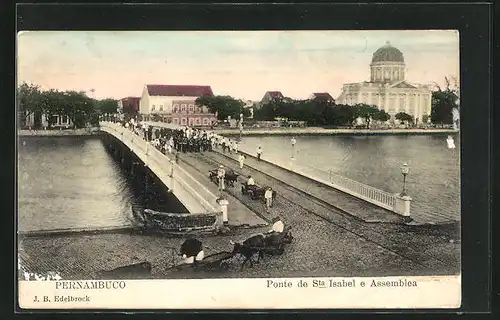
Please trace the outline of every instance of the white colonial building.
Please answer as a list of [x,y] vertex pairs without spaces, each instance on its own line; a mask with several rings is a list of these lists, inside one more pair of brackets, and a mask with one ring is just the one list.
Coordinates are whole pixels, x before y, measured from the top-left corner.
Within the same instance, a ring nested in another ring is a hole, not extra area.
[[[26,115],[22,119],[20,124],[22,128],[31,129],[47,129],[49,126],[49,118],[46,114],[40,113],[30,113],[26,112]],[[52,115],[50,121],[51,119],[51,128],[69,128],[73,126],[73,124],[71,120],[68,116]]]
[[193,104],[196,99],[204,95],[213,96],[212,90],[210,86],[182,85],[145,85],[143,91],[141,98],[140,97],[139,110],[140,114],[146,115],[151,114],[171,114],[173,110],[173,101],[186,101],[189,105]]
[[139,102],[139,113],[147,118],[155,115],[160,117],[164,122],[182,125],[197,126],[206,126],[210,125],[217,120],[216,115],[210,112],[206,106],[197,106],[195,102],[198,97],[205,96],[214,96],[210,86],[182,85],[145,85],[142,95]]
[[413,116],[416,122],[422,122],[423,117],[430,117],[431,111],[431,92],[428,86],[408,83],[405,78],[406,68],[402,52],[387,42],[386,45],[380,48],[374,52],[370,66],[370,81],[355,83],[344,84],[340,95],[337,100],[338,104],[354,105],[360,103],[374,105],[381,109],[386,111],[391,117],[400,112],[404,112]]

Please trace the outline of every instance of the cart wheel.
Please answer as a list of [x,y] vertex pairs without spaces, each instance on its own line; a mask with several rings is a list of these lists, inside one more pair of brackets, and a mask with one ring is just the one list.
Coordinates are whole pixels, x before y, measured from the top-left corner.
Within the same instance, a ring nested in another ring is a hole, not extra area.
[[220,262],[219,267],[219,268],[223,270],[227,270],[229,267],[228,263],[226,263],[228,262],[224,260]]

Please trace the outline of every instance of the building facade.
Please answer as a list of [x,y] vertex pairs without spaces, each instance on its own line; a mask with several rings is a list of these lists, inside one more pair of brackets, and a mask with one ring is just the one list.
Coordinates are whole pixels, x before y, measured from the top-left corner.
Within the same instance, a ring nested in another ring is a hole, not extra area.
[[424,85],[412,84],[406,81],[406,66],[402,52],[387,42],[386,45],[380,48],[374,52],[370,66],[370,81],[355,83],[344,84],[340,95],[337,100],[338,104],[354,105],[360,103],[372,105],[376,106],[380,109],[386,111],[391,117],[400,112],[404,112],[413,116],[416,123],[421,122],[423,118],[430,117],[431,111],[432,93],[428,86]]
[[202,96],[214,96],[210,86],[182,85],[145,85],[141,98],[140,97],[139,110],[140,114],[145,115],[155,114],[162,115],[172,114],[173,110],[173,101],[184,101],[188,102],[193,101]]
[[153,118],[157,120],[180,125],[197,126],[207,126],[212,124],[216,119],[216,114],[210,113],[207,107],[198,107],[195,103],[196,99],[202,96],[214,96],[210,86],[182,85],[146,85],[143,90],[139,103],[139,113],[144,117],[149,118]]
[[217,121],[216,115],[210,112],[206,106],[196,106],[195,100],[173,100],[172,102],[173,106],[172,113],[168,116],[167,121],[172,123],[172,124],[184,126],[186,125],[191,127],[200,126],[209,126]]
[[318,100],[330,102],[335,102],[334,98],[328,93],[326,92],[322,92],[324,93],[314,93],[308,98],[311,100]]
[[[29,129],[49,129],[49,118],[46,114],[40,113],[29,113],[27,112],[25,117],[22,118],[20,125],[22,128]],[[74,126],[71,120],[68,116],[52,115],[50,121],[51,119],[51,128],[70,128]]]
[[263,105],[268,103],[273,100],[282,99],[284,98],[283,94],[279,91],[267,91],[261,100],[260,104]]
[[124,113],[124,111],[132,111],[139,114],[140,97],[127,97],[117,101],[118,106],[117,111],[118,109],[118,113]]

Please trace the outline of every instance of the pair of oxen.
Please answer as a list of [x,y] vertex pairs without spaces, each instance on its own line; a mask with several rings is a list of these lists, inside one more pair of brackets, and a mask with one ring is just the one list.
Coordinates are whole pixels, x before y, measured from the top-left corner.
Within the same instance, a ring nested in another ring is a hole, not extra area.
[[[256,263],[259,263],[264,254],[277,255],[281,255],[284,251],[284,246],[291,243],[293,239],[290,225],[282,232],[274,232],[274,231],[262,234],[257,234],[250,237],[242,242],[235,242],[230,239],[230,242],[233,246],[232,256],[239,254],[246,257],[241,266],[241,270],[248,261],[253,268],[253,258],[255,254],[259,254]],[[197,260],[196,257],[200,257],[200,253],[203,249],[203,245],[202,242],[194,238],[188,238],[181,246],[180,255],[187,259],[192,258],[193,265],[203,263],[203,260]]]

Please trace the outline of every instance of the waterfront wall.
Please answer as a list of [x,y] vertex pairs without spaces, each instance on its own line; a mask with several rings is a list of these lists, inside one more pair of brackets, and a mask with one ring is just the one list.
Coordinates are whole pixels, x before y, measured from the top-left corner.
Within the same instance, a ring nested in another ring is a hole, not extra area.
[[18,136],[22,137],[29,136],[35,136],[39,137],[42,136],[53,137],[62,136],[66,137],[71,136],[93,136],[99,134],[99,128],[93,128],[89,129],[85,128],[86,129],[75,129],[53,130],[18,130]]
[[[364,136],[369,135],[420,135],[443,134],[454,134],[459,132],[457,130],[449,129],[335,129],[313,128],[264,128],[260,129],[256,128],[245,128],[241,134],[244,136],[255,136],[278,135],[294,135],[298,136],[303,135],[352,135],[350,136],[360,135]],[[214,131],[218,134],[231,136],[240,135],[240,131],[237,129],[215,129]]]

